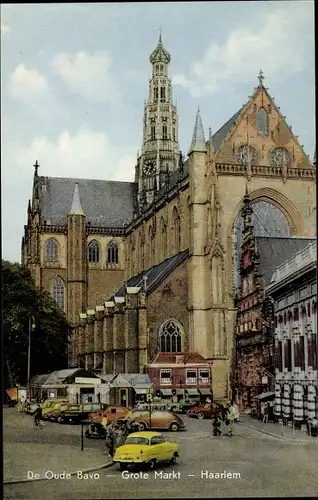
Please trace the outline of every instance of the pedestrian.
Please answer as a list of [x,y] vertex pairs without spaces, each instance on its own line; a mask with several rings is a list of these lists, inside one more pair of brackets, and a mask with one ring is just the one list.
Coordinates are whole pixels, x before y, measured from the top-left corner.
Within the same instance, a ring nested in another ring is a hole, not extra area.
[[240,420],[240,415],[239,408],[236,402],[234,401],[232,404],[232,410],[231,410],[233,414],[234,420],[234,422],[239,422]]
[[35,410],[34,417],[34,427],[42,428],[41,422],[42,416],[42,409],[39,404]]
[[269,414],[269,410],[268,405],[269,404],[265,403],[263,415],[263,423],[268,423]]
[[105,444],[107,452],[110,457],[113,457],[114,453],[114,432],[112,428],[113,427],[108,427],[105,439]]
[[212,419],[212,422],[213,436],[220,436],[221,434],[221,421],[218,414],[215,414]]

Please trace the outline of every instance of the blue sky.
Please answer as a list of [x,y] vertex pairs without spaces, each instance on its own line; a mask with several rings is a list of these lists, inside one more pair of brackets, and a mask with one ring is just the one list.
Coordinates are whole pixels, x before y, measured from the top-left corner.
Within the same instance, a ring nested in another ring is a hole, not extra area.
[[149,56],[157,44],[160,27],[164,44],[171,55],[170,74],[178,107],[180,148],[186,153],[190,143],[197,108],[199,104],[206,135],[210,126],[214,132],[247,101],[258,81],[257,76],[261,68],[264,72],[266,85],[311,158],[315,147],[314,98],[314,54],[313,1],[267,2],[212,2],[10,5],[1,5],[2,83],[2,227],[3,258],[19,262],[21,241],[32,184],[34,160],[40,163],[39,175],[77,177],[133,181],[137,150],[141,147],[143,104],[146,99],[151,68]]

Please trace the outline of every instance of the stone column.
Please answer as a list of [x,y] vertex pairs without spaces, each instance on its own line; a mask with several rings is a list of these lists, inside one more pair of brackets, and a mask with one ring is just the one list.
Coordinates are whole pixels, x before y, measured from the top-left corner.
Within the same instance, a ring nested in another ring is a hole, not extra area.
[[116,297],[115,295],[114,299],[115,303],[114,314],[114,349],[115,353],[114,360],[114,369],[115,373],[124,373],[125,369],[125,333],[124,309],[125,297]]
[[126,357],[126,367],[125,371],[128,373],[139,373],[139,341],[138,308],[138,292],[140,291],[140,287],[127,287],[126,303],[125,326],[125,335]]
[[79,329],[79,344],[78,361],[78,365],[81,369],[85,367],[85,365],[86,341],[85,340],[86,329],[85,328],[87,321],[87,315],[83,313],[80,313],[79,316],[80,320]]
[[103,373],[110,374],[114,374],[114,355],[113,348],[114,350],[113,341],[113,336],[114,308],[115,304],[111,301],[107,301],[105,304],[104,316],[103,327],[103,349],[104,353],[103,358]]
[[96,313],[94,325],[94,369],[102,369],[103,359],[103,326],[104,306],[96,306]]
[[147,364],[148,360],[148,331],[147,318],[146,295],[144,292],[140,292],[138,298],[138,312],[139,334],[139,369],[140,373],[144,373],[144,368]]
[[92,370],[94,366],[94,359],[93,355],[94,347],[94,326],[95,314],[95,310],[87,310],[87,314],[86,337],[86,349],[85,368],[88,370]]

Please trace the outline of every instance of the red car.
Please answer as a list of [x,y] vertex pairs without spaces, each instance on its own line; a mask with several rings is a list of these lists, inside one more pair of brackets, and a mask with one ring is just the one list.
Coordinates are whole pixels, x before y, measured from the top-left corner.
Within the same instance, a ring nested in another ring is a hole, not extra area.
[[190,417],[194,417],[200,419],[208,418],[212,419],[214,416],[219,414],[223,408],[224,408],[222,404],[216,403],[211,403],[201,406],[196,406],[192,408],[188,411],[188,416]]

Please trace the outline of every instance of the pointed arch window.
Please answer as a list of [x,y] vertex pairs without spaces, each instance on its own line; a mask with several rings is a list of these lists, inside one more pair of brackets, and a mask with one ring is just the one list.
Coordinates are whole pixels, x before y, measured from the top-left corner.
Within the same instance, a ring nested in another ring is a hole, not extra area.
[[182,326],[174,319],[170,319],[162,324],[159,330],[159,342],[161,352],[172,353],[178,353],[182,352],[182,348],[183,330]]
[[93,263],[97,263],[99,262],[99,258],[100,248],[99,243],[95,240],[94,240],[90,242],[88,246],[88,261]]
[[256,123],[258,134],[262,136],[267,136],[268,134],[268,116],[266,110],[262,107],[261,106],[256,113]]
[[46,243],[46,260],[51,261],[57,261],[58,259],[58,246],[57,242],[54,238],[50,238]]
[[160,92],[160,98],[162,102],[165,101],[166,96],[165,87],[161,87]]
[[159,92],[158,87],[154,87],[154,100],[157,101],[159,97]]
[[59,277],[58,277],[53,280],[52,287],[52,296],[60,309],[64,310],[65,308],[65,286],[63,280]]
[[163,139],[167,139],[168,134],[167,129],[167,125],[163,125],[162,132],[163,130]]
[[155,125],[151,125],[151,139],[155,139]]
[[108,245],[107,250],[107,260],[109,264],[118,264],[118,247],[116,243],[114,242],[112,242]]

